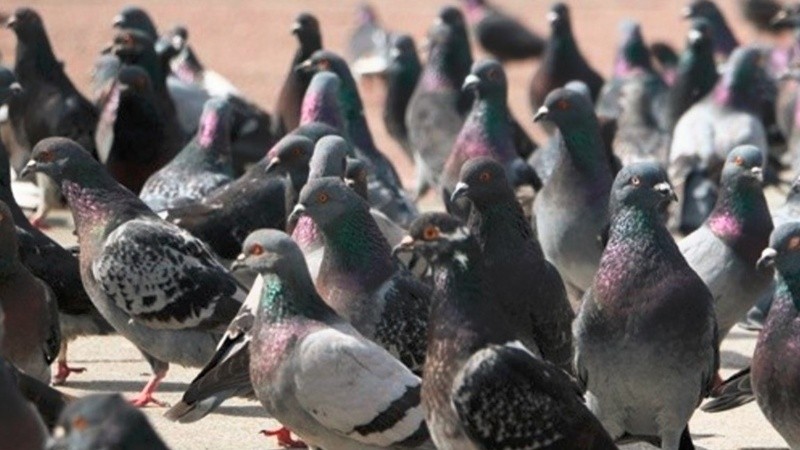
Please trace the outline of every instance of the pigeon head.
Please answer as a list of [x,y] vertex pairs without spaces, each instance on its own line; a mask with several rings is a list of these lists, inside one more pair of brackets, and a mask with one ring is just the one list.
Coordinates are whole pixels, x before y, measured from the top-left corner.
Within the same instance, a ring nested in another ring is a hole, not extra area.
[[139,7],[133,6],[127,6],[120,11],[113,19],[112,26],[119,29],[128,29],[137,30],[143,32],[154,42],[158,37],[158,33],[152,20],[145,10]]
[[687,19],[702,18],[709,20],[718,20],[723,18],[722,13],[713,1],[707,0],[694,0],[684,7],[682,11],[683,17]]
[[466,30],[466,24],[464,16],[458,8],[451,6],[444,6],[439,12],[437,16],[437,23],[441,23],[448,26],[456,29],[460,28]]
[[327,177],[313,180],[309,180],[300,192],[298,202],[291,214],[289,221],[295,220],[303,215],[307,215],[324,231],[333,227],[343,219],[349,218],[357,212],[368,215],[369,208],[366,202],[361,198],[340,179],[335,177]]
[[539,109],[534,117],[534,122],[543,121],[553,122],[558,127],[567,126],[576,122],[581,123],[585,122],[586,117],[594,115],[593,108],[591,101],[581,93],[571,89],[559,88],[552,91],[545,99],[544,103]]
[[567,89],[579,93],[585,97],[585,98],[591,102],[591,92],[589,88],[586,83],[580,80],[573,80],[568,82],[564,85],[564,89]]
[[0,66],[0,106],[5,104],[7,101],[23,92],[21,85],[17,82],[13,71],[3,66]]
[[621,42],[615,63],[614,72],[615,76],[626,76],[637,70],[652,70],[651,56],[649,47],[645,43],[641,33],[640,25],[634,21],[626,20],[620,26]]
[[505,72],[501,64],[495,60],[491,59],[487,59],[475,63],[472,68],[470,73],[465,79],[461,89],[474,91],[478,98],[489,98],[506,100],[507,94],[507,81]]
[[784,5],[770,20],[770,28],[776,30],[794,28],[800,26],[800,4],[796,4],[792,5]]
[[359,4],[356,9],[356,20],[357,24],[361,25],[366,24],[373,24],[377,23],[377,15],[373,7],[368,3],[364,2]]
[[47,175],[59,184],[66,179],[70,180],[88,173],[103,173],[104,169],[91,156],[85,149],[75,142],[69,139],[60,137],[51,137],[39,141],[34,148],[29,161],[20,173],[20,178],[32,173],[42,173]]
[[795,221],[784,224],[776,228],[771,234],[768,247],[763,250],[760,257],[757,262],[757,266],[760,270],[767,269],[774,267],[785,279],[790,277],[796,279],[800,273],[800,222]]
[[14,31],[14,32],[20,40],[26,40],[37,37],[44,33],[44,27],[43,22],[40,16],[34,9],[23,7],[15,10],[13,14],[6,20],[6,27]]
[[134,29],[122,29],[115,35],[110,51],[124,62],[129,64],[133,64],[150,49],[154,52],[154,42],[145,32]]
[[707,20],[700,18],[692,19],[691,27],[687,35],[687,41],[689,46],[694,49],[704,48],[712,48],[712,41],[711,28]]
[[291,27],[291,33],[295,35],[299,41],[302,47],[315,48],[321,48],[321,34],[319,22],[315,16],[304,11],[297,16]]
[[219,152],[218,156],[229,158],[230,154],[231,121],[232,113],[232,107],[230,103],[227,99],[219,97],[211,97],[204,105],[198,126],[197,137],[197,141],[201,148],[208,149],[214,149]]
[[477,251],[477,242],[470,234],[467,226],[454,216],[441,212],[429,212],[422,214],[410,224],[408,233],[393,250],[395,254],[412,252],[419,255],[436,265],[446,264],[455,259],[463,265],[468,255],[465,250]]
[[327,177],[333,177],[344,178],[347,164],[346,160],[348,153],[352,152],[352,148],[348,142],[340,136],[333,135],[321,138],[315,145],[311,159],[309,163],[309,179],[313,179]]
[[503,166],[490,157],[480,157],[469,160],[462,166],[459,181],[456,185],[451,197],[452,202],[459,198],[466,197],[479,208],[487,206],[513,195]]
[[368,169],[366,164],[361,160],[354,158],[346,158],[346,169],[344,179],[346,185],[359,195],[363,199],[368,200]]
[[760,107],[761,101],[769,89],[774,89],[774,84],[766,73],[764,59],[759,49],[751,47],[739,48],[734,51],[727,63],[722,76],[714,90],[714,98],[717,103],[755,111]]
[[621,169],[613,183],[610,203],[612,215],[620,209],[631,207],[655,212],[667,202],[677,200],[676,196],[665,172],[657,163],[642,162],[632,164]]
[[335,73],[327,71],[323,71],[314,74],[303,98],[301,109],[301,114],[300,123],[302,124],[316,121],[324,123],[341,130],[344,126],[342,115],[339,102],[339,96],[341,84],[341,80]]
[[401,35],[394,37],[392,41],[392,45],[390,51],[390,57],[392,61],[418,61],[416,46],[412,37],[407,34],[401,34]]
[[274,273],[281,275],[288,270],[295,270],[300,267],[306,267],[306,265],[302,251],[289,235],[281,231],[272,229],[260,229],[249,234],[242,245],[242,252],[236,260],[231,268],[248,268],[261,274]]
[[756,147],[751,145],[742,145],[731,150],[727,157],[722,171],[721,182],[723,186],[733,186],[743,184],[747,186],[754,186],[760,188],[763,178],[762,169],[764,160],[762,152]]
[[173,28],[156,40],[155,47],[156,53],[167,60],[170,60],[179,54],[187,48],[188,38],[188,31],[186,27],[178,25]]
[[287,135],[278,142],[268,153],[269,162],[266,168],[267,173],[277,172],[279,170],[286,174],[308,167],[308,164],[314,150],[314,143],[309,139],[303,136],[297,135]]
[[551,27],[551,31],[553,35],[564,35],[571,34],[571,22],[569,10],[566,4],[562,3],[556,3],[551,8],[547,15],[547,19]]
[[298,66],[298,70],[307,73],[315,73],[323,71],[330,71],[341,77],[345,71],[349,74],[349,69],[346,62],[343,58],[332,51],[322,49],[316,51],[306,60],[299,65]]

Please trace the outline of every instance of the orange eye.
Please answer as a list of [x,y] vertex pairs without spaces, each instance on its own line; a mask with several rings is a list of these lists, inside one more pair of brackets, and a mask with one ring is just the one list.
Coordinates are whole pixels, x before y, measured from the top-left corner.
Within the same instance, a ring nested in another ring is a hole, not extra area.
[[744,164],[744,160],[742,156],[736,156],[734,160],[734,162],[737,166],[741,166]]
[[500,75],[499,69],[494,68],[494,69],[489,70],[487,76],[489,80],[496,81],[499,79],[499,75]]
[[423,238],[428,241],[437,239],[439,237],[440,233],[439,228],[435,226],[429,226],[424,229],[423,234]]
[[76,430],[81,431],[85,430],[89,425],[88,421],[82,416],[78,416],[78,417],[74,419],[72,423],[72,427]]
[[484,183],[489,182],[492,178],[491,173],[484,171],[486,172],[482,172],[479,176],[479,181],[483,182]]
[[330,66],[330,64],[329,60],[326,59],[322,59],[318,61],[317,65],[319,69],[324,70],[329,70]]
[[302,149],[298,147],[292,149],[292,155],[296,156],[300,156],[302,152]]
[[790,250],[795,250],[799,248],[800,248],[800,236],[796,236],[792,237],[789,241],[788,248]]
[[264,253],[264,248],[259,244],[255,244],[250,247],[249,254],[251,255],[258,256]]
[[46,151],[41,152],[38,157],[37,160],[40,162],[45,162],[45,163],[53,161],[55,158],[55,156],[53,152],[49,150],[44,150]]
[[637,176],[633,176],[631,179],[631,184],[634,186],[639,186],[641,182],[640,178]]
[[329,199],[329,195],[325,192],[322,192],[317,195],[317,202],[321,204],[327,203]]
[[563,100],[559,100],[556,105],[558,109],[562,110],[566,110],[569,109],[570,105],[569,101],[565,100],[567,99],[561,99]]

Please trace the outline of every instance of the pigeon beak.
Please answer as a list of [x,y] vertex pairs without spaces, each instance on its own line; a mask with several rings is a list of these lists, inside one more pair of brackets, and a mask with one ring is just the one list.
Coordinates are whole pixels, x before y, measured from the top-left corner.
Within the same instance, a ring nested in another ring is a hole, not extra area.
[[783,25],[785,20],[788,19],[789,13],[785,10],[781,10],[770,20],[769,24],[773,26],[782,25]]
[[38,167],[37,163],[35,160],[31,159],[23,168],[18,175],[18,178],[24,178],[30,174],[34,173],[37,171]]
[[459,199],[467,195],[469,190],[469,185],[463,182],[458,182],[455,187],[450,199],[451,203],[455,202]]
[[247,267],[247,265],[245,261],[246,259],[246,254],[242,253],[234,260],[229,269],[232,272],[238,270],[240,270]]
[[390,49],[389,55],[392,60],[396,60],[397,59],[401,56],[401,52],[398,48],[394,47]]
[[471,90],[477,88],[481,81],[479,77],[473,74],[469,74],[465,79],[461,89],[462,91],[466,91]]
[[292,223],[296,223],[300,217],[304,216],[306,212],[305,206],[301,203],[297,203],[294,207],[287,220],[287,222]]
[[688,34],[688,40],[690,44],[693,44],[700,40],[703,36],[702,32],[696,29],[691,29]]
[[8,87],[8,88],[12,95],[18,95],[25,91],[23,90],[21,85],[17,82],[12,82]]
[[752,167],[750,171],[751,176],[755,178],[760,181],[763,181],[763,170],[759,167]]
[[117,15],[112,18],[112,27],[115,28],[121,28],[125,21],[124,17],[120,14]]
[[302,25],[298,22],[294,22],[291,27],[290,30],[291,34],[299,34],[299,32],[302,28]]
[[547,13],[546,18],[549,23],[552,23],[558,20],[559,16],[558,13],[554,12],[555,11],[551,11]]
[[17,18],[16,15],[11,15],[8,19],[5,24],[6,28],[13,29],[15,26],[17,22]]
[[391,253],[395,256],[402,253],[412,252],[415,241],[413,237],[409,235],[405,235],[402,239],[393,249]]
[[352,189],[354,188],[356,184],[356,180],[355,180],[351,178],[345,178],[344,181],[346,185],[347,186]]
[[541,106],[537,112],[534,116],[533,121],[535,122],[539,122],[548,118],[549,110],[546,106]]
[[692,17],[692,12],[693,14],[692,8],[689,6],[684,6],[686,7],[682,8],[681,13],[682,18],[686,19]]
[[265,173],[271,173],[281,165],[281,161],[279,157],[273,157],[269,162],[265,170]]
[[304,61],[296,66],[295,67],[295,71],[299,73],[310,73],[313,69],[313,62],[309,59]]
[[774,249],[769,247],[764,249],[761,255],[756,264],[757,270],[765,270],[774,267],[775,259],[777,255],[777,251]]
[[662,182],[654,185],[653,189],[657,192],[673,201],[677,201],[678,199],[673,189],[668,182]]

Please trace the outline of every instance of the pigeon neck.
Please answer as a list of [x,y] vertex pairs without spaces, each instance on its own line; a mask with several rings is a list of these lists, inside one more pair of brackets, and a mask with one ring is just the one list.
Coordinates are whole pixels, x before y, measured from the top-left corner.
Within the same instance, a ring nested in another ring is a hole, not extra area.
[[773,226],[766,200],[760,186],[736,186],[736,179],[729,183],[723,184],[717,203],[707,222],[709,229],[719,238],[731,247],[735,252],[752,265],[756,263],[762,250],[768,246],[770,236]]
[[339,93],[339,102],[347,127],[346,132],[349,136],[354,146],[364,153],[371,154],[376,152],[373,138],[365,119],[362,102],[351,74],[348,72],[339,75],[342,83]]
[[372,218],[365,203],[345,214],[338,220],[333,221],[322,228],[325,241],[325,250],[320,275],[329,272],[334,276],[343,274],[348,277],[360,278],[369,285],[373,282],[380,283],[388,278],[395,271],[391,258],[391,249]]
[[576,65],[582,58],[580,52],[569,28],[565,29],[554,34],[548,46],[542,65],[543,69],[551,74],[557,75],[561,73],[572,73]]
[[22,85],[33,80],[43,78],[50,79],[54,78],[56,74],[62,73],[63,69],[61,64],[56,58],[53,52],[52,48],[45,30],[39,30],[26,38],[18,39],[16,49],[15,74]]
[[[800,311],[800,271],[795,270],[787,270],[777,271],[775,291],[775,306],[773,308],[777,314],[781,314],[781,303],[786,304],[791,303],[796,311]],[[794,322],[796,317],[785,318]]]
[[512,191],[485,205],[476,205],[471,212],[469,222],[472,233],[478,239],[485,258],[490,259],[491,249],[514,249],[514,251],[522,251],[525,247],[530,246],[534,249],[536,254],[543,258],[543,254],[529,223],[525,219],[521,206],[513,196]]
[[746,111],[757,113],[758,109],[758,86],[737,86],[726,76],[719,81],[713,91],[713,102],[719,106],[724,106]]
[[[77,232],[81,237],[90,232],[99,231],[106,234],[114,229],[119,225],[132,218],[142,216],[156,216],[153,212],[137,197],[110,177],[100,166],[83,169],[83,176],[77,176],[67,177],[61,181],[61,188],[71,209]],[[73,181],[80,178],[81,182]]]
[[647,73],[652,72],[652,68],[649,50],[641,40],[628,43],[619,50],[614,66],[614,75],[618,77],[627,77],[643,72]]
[[565,152],[562,150],[556,170],[563,170],[568,167],[573,168],[583,173],[602,173],[610,175],[610,168],[604,150],[604,144],[602,140],[599,123],[596,117],[592,112],[582,121],[570,122],[567,127],[559,127],[562,137]]
[[444,72],[444,63],[438,59],[431,59],[423,70],[420,80],[421,86],[427,91],[431,92],[457,90],[458,86]]
[[717,82],[719,76],[716,67],[711,46],[700,48],[691,48],[682,55],[679,61],[676,78],[669,92],[671,126],[675,125],[682,114],[692,105],[711,91]]
[[262,321],[269,323],[281,322],[291,318],[300,316],[305,318],[324,322],[335,314],[317,294],[307,270],[302,273],[296,268],[290,271],[281,271],[286,273],[262,273],[264,283],[258,313]]
[[481,156],[493,156],[500,160],[505,161],[517,155],[511,137],[511,127],[505,103],[501,100],[496,98],[476,98],[471,111],[462,129],[463,136],[459,136],[459,152],[470,158]]
[[708,17],[713,33],[712,41],[714,46],[715,52],[726,57],[732,53],[739,45],[738,41],[729,27],[724,18],[721,16]]
[[302,102],[300,124],[305,124],[313,122],[318,122],[326,124],[341,132],[344,132],[344,124],[336,93],[327,91],[318,92],[309,90],[305,95]]
[[216,149],[219,153],[224,154],[230,153],[230,128],[225,117],[221,117],[217,111],[205,111],[201,117],[196,138],[200,147],[205,149],[212,148]]
[[316,249],[324,244],[320,231],[315,222],[309,216],[303,216],[298,219],[297,224],[292,232],[292,238],[298,245],[305,254]]
[[0,279],[18,273],[23,267],[20,261],[17,234],[13,224],[2,224],[6,229],[2,230],[4,238],[0,240]]

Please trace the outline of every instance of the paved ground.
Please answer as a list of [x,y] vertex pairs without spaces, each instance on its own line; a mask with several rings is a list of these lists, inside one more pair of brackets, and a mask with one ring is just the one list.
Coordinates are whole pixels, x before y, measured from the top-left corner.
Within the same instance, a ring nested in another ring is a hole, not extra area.
[[[203,62],[229,78],[255,101],[270,110],[296,45],[288,28],[294,16],[302,10],[312,11],[320,17],[326,47],[336,50],[343,48],[357,0],[225,0],[198,0],[188,1],[145,0],[136,2],[151,11],[162,30],[176,23],[186,24],[191,32],[190,39]],[[666,41],[681,48],[687,26],[678,18],[684,0],[574,0],[572,15],[577,38],[591,64],[606,74],[611,68],[619,19],[632,18],[642,22],[645,39]],[[51,37],[56,55],[65,62],[68,73],[82,90],[88,85],[92,63],[97,52],[111,40],[110,20],[127,1],[108,0],[11,0],[0,5],[0,13],[25,4],[35,7],[42,15]],[[163,408],[145,408],[158,431],[173,449],[272,449],[276,441],[259,436],[258,430],[275,427],[275,423],[265,418],[256,402],[232,401],[215,414],[196,424],[184,425],[170,423],[162,418]],[[71,362],[88,367],[87,373],[74,376],[64,390],[79,395],[95,392],[120,392],[130,396],[142,387],[148,376],[148,367],[131,344],[118,337],[78,340],[71,348]],[[691,428],[698,446],[707,449],[778,449],[786,446],[764,419],[755,405],[751,404],[728,414],[708,415],[698,412],[692,421]],[[434,14],[444,2],[424,0],[373,0],[389,29],[411,32],[419,43]],[[380,146],[394,161],[408,186],[413,182],[411,164],[388,138],[380,120],[380,110],[383,94],[381,86],[373,83],[361,85],[368,117]],[[531,123],[526,98],[527,85],[535,67],[535,63],[518,63],[509,67],[510,103],[515,114],[528,129],[538,136]],[[723,373],[727,375],[748,364],[754,343],[754,333],[735,330],[723,345]],[[537,0],[495,0],[539,31],[546,30],[545,14],[550,2]],[[161,399],[174,403],[198,370],[173,367],[161,390]],[[748,41],[758,36],[738,19],[735,0],[718,1],[732,22],[740,39]],[[63,243],[71,241],[71,225],[65,213],[55,216],[53,231]],[[9,31],[0,31],[0,49],[7,63],[13,60],[14,37]]]

